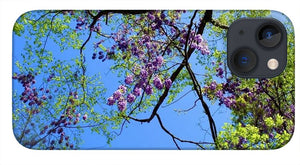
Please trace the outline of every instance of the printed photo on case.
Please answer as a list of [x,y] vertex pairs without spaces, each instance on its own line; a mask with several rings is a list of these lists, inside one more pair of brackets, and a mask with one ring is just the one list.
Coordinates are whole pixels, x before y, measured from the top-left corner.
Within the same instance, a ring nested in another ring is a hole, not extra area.
[[[295,106],[295,95],[294,32],[292,24],[288,18],[280,12],[263,10],[113,10],[36,10],[27,12],[19,17],[13,28],[13,73],[12,77],[13,91],[12,121],[15,138],[23,146],[30,149],[47,150],[98,150],[121,149],[164,149],[219,150],[267,150],[281,148],[292,138],[294,128]],[[227,32],[230,25],[239,18],[275,18],[285,25],[287,33],[287,64],[285,69],[279,76],[272,78],[241,78],[231,73],[227,65]]]

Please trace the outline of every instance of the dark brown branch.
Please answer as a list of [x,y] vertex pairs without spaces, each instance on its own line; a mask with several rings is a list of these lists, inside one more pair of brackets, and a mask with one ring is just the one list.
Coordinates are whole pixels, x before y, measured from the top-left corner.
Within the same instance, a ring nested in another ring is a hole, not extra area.
[[132,120],[139,122],[143,122],[141,123],[145,122],[148,122],[147,119],[141,119],[135,118],[131,116],[126,116]]
[[213,24],[213,25],[222,29],[228,30],[226,29],[230,28],[226,25],[224,25],[217,21],[213,19],[209,20],[209,22]]
[[[41,52],[42,57],[45,51],[46,46],[50,35],[52,31],[54,18],[61,12],[57,12],[51,19],[49,32],[47,34],[43,47],[41,51]],[[41,63],[41,58],[39,62]]]
[[42,15],[38,18],[34,20],[28,18],[28,20],[31,20],[35,22],[36,23],[37,22],[49,14],[56,13],[56,11],[53,11],[51,10]]
[[182,150],[181,149],[175,139],[176,138],[172,138],[172,139],[178,150]]
[[283,113],[281,109],[281,96],[283,95],[279,94],[279,84],[277,83],[280,83],[278,80],[274,82],[275,89],[276,95],[275,99],[276,97],[278,101],[277,100],[279,108],[279,110],[278,108],[280,115],[283,115]]
[[90,27],[94,26],[100,17],[104,15],[108,15],[109,13],[120,14],[127,15],[131,14],[135,15],[136,14],[143,14],[148,12],[151,10],[102,10],[104,11],[100,11],[97,15],[93,17],[93,21],[90,25]]
[[181,149],[178,145],[176,141],[177,140],[181,142],[189,143],[194,144],[198,146],[202,149],[206,149],[204,147],[200,145],[200,143],[192,141],[187,140],[183,140],[179,138],[174,135],[168,130],[165,128],[159,115],[157,113],[156,116],[161,127],[164,131],[172,137],[173,141],[178,149],[180,150]]
[[187,56],[187,50],[189,42],[190,35],[193,24],[193,22],[196,16],[197,12],[197,10],[195,10],[193,15],[190,21],[190,24],[188,26],[188,31],[187,35],[186,40],[184,51],[186,61],[188,61]]
[[107,26],[108,22],[108,12],[106,15],[105,23]]
[[120,136],[123,130],[123,126],[124,127],[126,121],[129,122],[128,118],[131,119],[130,115],[134,113],[133,112],[138,108],[140,109],[140,107],[142,103],[145,93],[145,91],[143,91],[142,96],[140,99],[140,100],[137,106],[136,106],[131,110],[127,116],[121,116],[125,119],[124,120],[121,126],[120,132],[118,133],[115,132],[115,134],[119,136],[119,134]]
[[45,139],[52,134],[46,134],[46,135],[41,138],[40,138],[37,140],[36,141],[34,137],[33,140],[29,143],[23,145],[30,145],[30,148],[34,147],[36,145],[40,142]]
[[193,109],[197,106],[197,102],[200,100],[198,98],[196,101],[195,99],[193,106],[187,109],[181,110],[177,110],[177,112],[187,112]]
[[87,13],[93,18],[95,17],[88,9]]
[[90,125],[74,126],[61,126],[59,127],[70,128],[89,128],[101,126],[101,124],[104,124],[104,122],[101,122],[101,123]]
[[212,117],[209,109],[205,101],[204,101],[201,89],[201,87],[196,78],[192,70],[189,65],[186,65],[186,67],[191,78],[194,86],[194,90],[195,90],[202,104],[202,106],[208,118],[210,126],[212,137],[214,141],[215,143],[216,141],[217,136],[217,132],[216,128],[215,123]]
[[263,88],[264,93],[268,95],[268,96],[274,103],[277,108],[280,109],[280,107],[276,100],[269,92],[266,88]]
[[129,122],[127,119],[124,119],[124,122],[123,120],[119,133],[118,133],[115,131],[112,132],[114,133],[118,136],[120,136],[122,134],[126,121]]
[[26,123],[25,124],[22,132],[20,136],[20,138],[18,138],[18,141],[21,143],[24,137],[26,129],[29,123],[32,116],[30,114],[26,120]]
[[[201,35],[203,34],[207,21],[208,23],[210,19],[211,21],[212,15],[212,10],[207,10],[204,15],[202,21],[201,19],[201,23],[197,30],[197,34],[201,34]],[[188,58],[191,56],[195,49],[196,48],[189,48],[187,55],[188,55]]]
[[191,92],[193,91],[191,90],[189,90],[189,91],[185,93],[185,94],[181,96],[176,100],[169,104],[161,107],[164,108],[165,108],[179,101]]
[[180,35],[178,27],[174,26],[171,27],[174,27],[176,29],[177,33],[177,35],[171,38],[169,35],[168,37],[168,35],[164,28],[161,27],[161,28],[163,32],[167,37],[170,41],[165,48],[162,54],[162,56],[164,56],[167,50],[172,43],[174,43],[174,42]]

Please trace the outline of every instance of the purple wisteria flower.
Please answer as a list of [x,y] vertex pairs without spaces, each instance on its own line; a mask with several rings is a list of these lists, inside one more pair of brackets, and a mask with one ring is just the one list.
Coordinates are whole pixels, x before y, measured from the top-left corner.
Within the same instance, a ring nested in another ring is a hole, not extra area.
[[164,58],[161,56],[157,56],[154,62],[153,61],[153,65],[154,65],[159,68],[161,67],[164,62]]
[[113,95],[113,99],[117,100],[122,96],[122,92],[119,90],[118,90],[114,92]]
[[87,118],[87,114],[83,115],[83,120],[86,120]]
[[128,75],[125,79],[125,83],[129,85],[133,82],[133,76],[132,75]]
[[140,74],[140,75],[143,79],[147,79],[148,75],[148,73],[145,69],[141,69]]
[[153,93],[153,89],[151,85],[149,84],[148,84],[145,89],[145,91],[147,95],[151,95]]
[[197,48],[198,46],[199,45],[195,42],[192,42],[190,47],[193,48]]
[[227,97],[224,98],[224,103],[226,106],[226,107],[230,108],[235,106],[236,101],[234,99]]
[[171,27],[171,33],[175,34],[177,31],[174,27]]
[[185,44],[186,40],[184,38],[180,38],[179,41],[181,44]]
[[121,93],[126,93],[127,89],[127,87],[123,85],[121,85],[117,88],[119,89]]
[[158,89],[160,90],[163,89],[163,85],[159,77],[157,76],[156,76],[153,81],[154,86]]
[[120,100],[119,98],[118,104],[118,108],[120,111],[124,111],[126,109],[127,105],[127,101],[123,98],[121,98]]
[[155,20],[155,16],[149,13],[147,16],[150,20],[154,21]]
[[47,98],[44,94],[42,97],[43,100],[46,100]]
[[130,103],[134,102],[134,101],[136,97],[134,94],[131,93],[127,95],[127,101]]
[[253,92],[249,92],[247,93],[250,98],[253,98],[254,96]]
[[217,74],[215,75],[221,78],[225,77],[223,75],[224,72],[222,68],[220,67],[216,69]]
[[269,133],[269,138],[272,139],[275,137],[273,133]]
[[223,96],[223,92],[224,91],[220,90],[216,92],[216,96],[219,98],[222,98]]
[[151,43],[150,42],[146,42],[145,44],[148,50],[149,49],[151,48]]
[[169,89],[170,88],[172,84],[172,80],[169,78],[167,78],[164,83],[166,88]]
[[153,72],[153,70],[157,70],[157,66],[156,68],[151,62],[149,62],[144,66],[147,68],[148,74],[152,74]]
[[292,105],[290,105],[291,112],[294,113],[295,111],[295,107],[293,103]]
[[108,101],[107,104],[109,105],[113,105],[116,101],[113,97],[109,97],[107,101]]
[[201,34],[196,34],[198,35],[195,35],[194,39],[199,43],[200,43],[204,40],[203,39]]
[[214,81],[210,84],[209,89],[211,90],[215,90],[217,86],[217,83]]
[[133,94],[136,96],[140,96],[141,94],[141,88],[137,87],[135,87],[133,91]]
[[207,42],[203,41],[199,44],[198,45],[197,49],[200,50],[203,55],[209,55],[210,52],[208,46]]

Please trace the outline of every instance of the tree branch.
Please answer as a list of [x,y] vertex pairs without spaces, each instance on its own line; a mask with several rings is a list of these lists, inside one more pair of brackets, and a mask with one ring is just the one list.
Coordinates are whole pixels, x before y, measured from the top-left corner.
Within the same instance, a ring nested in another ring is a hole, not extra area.
[[104,11],[100,11],[97,15],[93,16],[89,11],[87,13],[91,16],[93,20],[91,24],[89,26],[89,33],[88,37],[85,41],[80,48],[80,53],[81,67],[83,74],[83,78],[81,86],[82,86],[83,92],[84,93],[83,100],[83,104],[85,101],[85,96],[86,98],[85,89],[85,83],[84,85],[86,78],[85,80],[86,66],[84,65],[85,61],[85,57],[83,53],[83,50],[85,46],[89,41],[91,37],[93,30],[93,28],[96,23],[101,16],[106,15],[106,16],[110,13],[121,14],[125,15],[130,14],[142,14],[150,11],[144,10],[102,10]]
[[191,90],[190,90],[184,94],[178,98],[178,99],[167,105],[161,107],[164,108],[165,108],[179,101],[191,92],[193,91]]
[[220,28],[223,29],[227,30],[229,28],[228,25],[224,25],[217,21],[211,18],[209,21],[211,23],[215,26]]
[[[57,12],[54,16],[52,16],[50,24],[50,27],[48,32],[46,36],[46,38],[44,42],[43,48],[41,50],[41,55],[42,57],[45,51],[46,46],[50,35],[52,31],[54,18],[61,12]],[[42,63],[40,57],[39,59],[39,63]],[[46,13],[48,14],[51,12]]]
[[173,141],[178,149],[180,150],[181,149],[178,145],[176,141],[177,140],[181,142],[189,143],[194,144],[198,146],[202,149],[206,149],[204,147],[200,145],[200,143],[192,141],[187,140],[183,140],[179,138],[174,135],[168,130],[165,128],[159,115],[157,113],[156,116],[161,127],[164,131],[172,137]]
[[[157,112],[163,102],[167,96],[169,91],[169,89],[165,89],[163,93],[160,97],[155,107],[154,108],[150,117],[146,119],[138,119],[134,118],[129,115],[127,117],[133,120],[140,122],[149,122],[156,116],[163,130],[171,136],[178,149],[180,149],[180,148],[176,142],[176,140],[178,140],[182,142],[187,142],[192,143],[197,145],[201,148],[204,149],[199,143],[180,139],[176,137],[166,129],[163,125],[159,116]],[[130,14],[140,14],[145,13],[150,11],[140,10],[132,10],[134,11],[128,10],[108,10],[106,11],[100,11],[97,15],[93,17],[93,21],[90,25],[90,32],[88,37],[80,49],[80,53],[83,57],[83,55],[82,51],[84,47],[90,39],[92,31],[93,26],[94,26],[99,18],[104,15],[108,15],[109,13]],[[187,48],[188,46],[188,41],[192,26],[194,18],[196,17],[197,11],[195,11],[193,16],[190,22],[188,34],[186,43],[184,51],[185,58],[180,65],[173,73],[170,78],[173,82],[179,74],[181,70],[182,70],[184,66],[188,66],[187,62],[190,57],[194,51],[196,49],[194,48]],[[190,74],[193,80],[195,89],[196,90],[203,107],[209,119],[212,134],[214,141],[216,140],[216,136],[217,136],[215,124],[210,114],[208,107],[204,101],[202,96],[201,89],[200,85],[195,85],[197,81],[194,74]],[[212,12],[213,11],[210,10],[206,11],[200,24],[200,25],[197,30],[197,34],[203,34],[204,29],[206,25],[206,23],[211,21],[215,23],[217,22],[212,21]],[[85,68],[83,68],[83,71],[85,71]]]
[[201,89],[201,87],[196,78],[192,70],[188,64],[187,63],[186,67],[191,78],[194,86],[194,90],[195,90],[202,104],[203,109],[204,109],[209,121],[211,131],[213,140],[214,140],[215,143],[216,141],[217,136],[217,132],[216,128],[215,123],[212,117],[209,109],[205,101],[204,101]]
[[[130,118],[136,121],[143,122],[150,122],[155,116],[158,110],[163,102],[167,96],[169,91],[169,89],[165,89],[163,93],[160,97],[157,103],[152,111],[152,113],[150,117],[146,119],[140,119]],[[173,83],[174,81],[180,72],[186,64],[186,60],[187,59],[189,59],[193,52],[194,52],[195,48],[189,48],[189,49],[187,52],[186,57],[181,63],[178,68],[174,71],[170,78],[172,81]],[[199,27],[198,26],[197,33],[198,34],[203,34],[203,32],[207,22],[211,19],[212,15],[212,10],[207,10],[204,15]]]
[[193,15],[190,21],[190,24],[188,26],[188,31],[185,44],[184,52],[186,61],[188,60],[187,57],[187,50],[188,46],[189,42],[188,44],[189,40],[191,31],[193,23],[193,19],[194,20],[197,13],[197,10],[195,10]]
[[[193,109],[197,106],[197,102],[199,101],[199,97],[196,101],[195,99],[193,106],[187,109],[181,110],[177,110],[177,112],[187,112]],[[175,109],[175,111],[176,111],[176,110]]]

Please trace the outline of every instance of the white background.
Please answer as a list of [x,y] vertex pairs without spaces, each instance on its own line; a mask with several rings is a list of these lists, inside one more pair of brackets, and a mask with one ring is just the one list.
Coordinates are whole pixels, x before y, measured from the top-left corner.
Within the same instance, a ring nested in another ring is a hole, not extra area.
[[[298,46],[300,42],[300,9],[299,1],[295,0],[202,0],[103,0],[84,0],[80,1],[76,0],[0,0],[0,73],[0,97],[1,104],[0,109],[0,165],[7,165],[13,164],[20,165],[27,165],[70,164],[74,165],[79,164],[89,165],[100,164],[111,165],[109,164],[121,165],[132,164],[130,165],[157,164],[189,165],[193,164],[218,165],[224,165],[228,164],[233,165],[237,164],[242,165],[254,164],[267,165],[300,165],[300,130],[299,126],[300,120],[298,104],[300,83],[298,83],[300,71],[299,69],[300,65],[300,46]],[[39,9],[223,9],[266,9],[277,10],[283,13],[289,17],[293,23],[295,29],[296,41],[296,127],[294,135],[291,141],[284,147],[278,150],[264,151],[159,151],[155,150],[149,151],[138,151],[134,150],[128,151],[37,151],[27,149],[18,144],[13,135],[11,118],[12,108],[12,98],[11,94],[12,86],[12,31],[15,20],[24,12]]]

